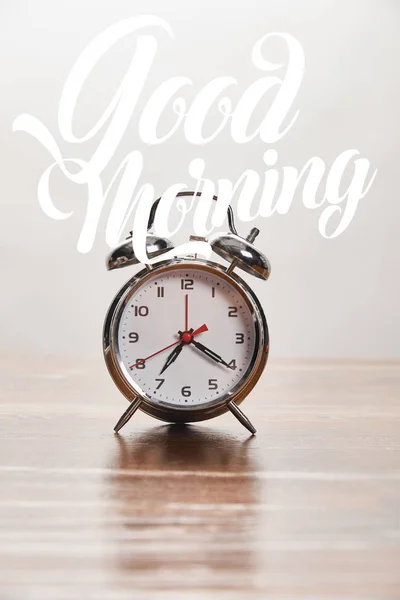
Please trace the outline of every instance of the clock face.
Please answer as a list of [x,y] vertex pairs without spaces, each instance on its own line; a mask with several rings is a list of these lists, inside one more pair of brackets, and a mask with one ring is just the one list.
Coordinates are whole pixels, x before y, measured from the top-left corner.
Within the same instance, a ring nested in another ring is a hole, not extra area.
[[187,263],[151,272],[128,293],[118,312],[114,329],[114,350],[124,377],[135,390],[150,403],[181,409],[195,408],[227,398],[244,385],[253,367],[260,350],[260,319],[250,298],[240,286],[213,268]]

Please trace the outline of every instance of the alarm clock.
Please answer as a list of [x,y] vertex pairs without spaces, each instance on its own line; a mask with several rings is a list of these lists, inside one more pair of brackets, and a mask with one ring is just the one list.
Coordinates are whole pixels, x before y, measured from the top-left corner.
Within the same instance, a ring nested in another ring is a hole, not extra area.
[[[201,259],[194,255],[173,258],[148,265],[125,283],[112,302],[106,316],[103,333],[103,352],[108,371],[117,387],[130,403],[114,428],[117,433],[139,409],[151,416],[170,423],[188,423],[210,419],[229,411],[253,434],[257,431],[239,407],[255,386],[268,362],[269,338],[267,323],[262,307],[254,292],[233,269],[240,269],[260,279],[267,280],[270,273],[270,261],[252,244],[260,231],[254,227],[247,238],[240,237],[236,230],[232,209],[229,205],[227,213],[230,232],[216,234],[206,240],[214,253],[229,263],[227,266],[213,261]],[[110,253],[106,262],[108,270],[139,264],[132,245],[132,232],[125,241]],[[159,198],[151,208],[146,241],[147,256],[151,259],[174,249],[171,241],[153,234],[153,226]],[[195,192],[181,192],[177,196],[193,196]]]

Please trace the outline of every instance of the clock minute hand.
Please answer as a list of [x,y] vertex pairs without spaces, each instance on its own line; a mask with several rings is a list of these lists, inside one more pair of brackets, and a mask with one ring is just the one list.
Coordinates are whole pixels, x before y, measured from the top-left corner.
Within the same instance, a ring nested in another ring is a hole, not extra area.
[[232,367],[226,362],[217,354],[213,351],[206,347],[202,344],[193,339],[192,339],[191,343],[202,352],[210,358],[216,362],[222,364],[228,368],[232,369]]

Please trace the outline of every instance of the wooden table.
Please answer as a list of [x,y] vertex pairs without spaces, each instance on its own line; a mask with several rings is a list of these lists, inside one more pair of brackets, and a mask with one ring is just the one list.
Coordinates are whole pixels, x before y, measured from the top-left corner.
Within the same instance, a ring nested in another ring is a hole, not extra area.
[[252,438],[230,414],[200,425],[185,427],[168,426],[139,413],[117,437],[111,428],[127,405],[105,373],[101,358],[94,364],[21,357],[2,359],[0,491],[0,600],[141,599],[317,599],[376,600],[400,598],[400,364],[367,363],[295,363],[271,361],[259,385],[243,406],[259,432]]

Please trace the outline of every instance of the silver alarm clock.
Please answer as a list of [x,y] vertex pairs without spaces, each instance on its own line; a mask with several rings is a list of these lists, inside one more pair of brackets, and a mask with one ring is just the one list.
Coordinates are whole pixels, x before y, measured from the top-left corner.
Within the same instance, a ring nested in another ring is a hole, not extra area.
[[[229,233],[215,235],[207,240],[216,254],[229,262],[228,268],[218,263],[187,256],[159,262],[152,266],[148,265],[125,284],[113,300],[106,316],[103,335],[103,348],[106,365],[117,387],[131,403],[114,428],[117,433],[138,409],[165,422],[185,423],[210,419],[230,410],[253,435],[256,430],[238,406],[255,386],[267,363],[269,348],[269,337],[266,319],[260,303],[252,290],[233,270],[237,267],[265,281],[270,275],[270,263],[254,246],[253,242],[259,231],[253,228],[246,240],[237,234],[232,209],[228,207]],[[107,257],[107,266],[109,270],[137,264],[130,236],[125,241]],[[155,236],[152,230],[159,199],[151,209],[148,227],[147,254],[150,259],[170,251],[173,247],[169,240]],[[193,196],[195,192],[182,192],[177,196]]]

